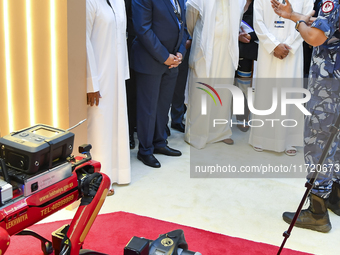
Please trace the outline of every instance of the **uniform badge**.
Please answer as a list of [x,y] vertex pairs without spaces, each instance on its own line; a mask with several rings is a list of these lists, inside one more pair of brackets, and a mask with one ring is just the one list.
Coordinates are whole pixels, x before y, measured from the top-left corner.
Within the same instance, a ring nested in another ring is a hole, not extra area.
[[321,8],[323,13],[327,13],[331,12],[334,8],[334,3],[331,1],[326,1],[322,6]]

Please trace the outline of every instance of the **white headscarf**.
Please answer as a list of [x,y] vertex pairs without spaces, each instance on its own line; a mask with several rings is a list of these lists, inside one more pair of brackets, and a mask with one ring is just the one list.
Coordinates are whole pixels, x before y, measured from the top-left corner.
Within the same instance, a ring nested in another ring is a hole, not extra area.
[[[215,27],[215,19],[211,18],[216,16],[216,7],[215,0],[188,0],[186,4],[189,4],[197,10],[198,10],[200,15],[203,22],[203,28],[201,42],[200,46],[203,52],[206,62],[207,77],[209,76],[212,59],[213,43],[214,36],[211,36],[211,31],[214,31]],[[228,45],[234,68],[237,69],[238,65],[239,58],[238,39],[240,23],[243,13],[243,9],[247,0],[220,0],[223,1],[227,1],[229,6],[230,33],[230,41]]]

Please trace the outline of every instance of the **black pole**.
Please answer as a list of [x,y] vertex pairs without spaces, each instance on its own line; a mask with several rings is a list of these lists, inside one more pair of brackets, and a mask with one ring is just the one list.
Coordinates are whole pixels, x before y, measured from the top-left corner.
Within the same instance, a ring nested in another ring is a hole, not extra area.
[[[308,181],[306,182],[305,187],[307,188],[301,201],[296,212],[292,221],[288,229],[288,230],[283,233],[284,239],[278,252],[277,255],[280,255],[287,240],[290,236],[290,234],[295,224],[304,204],[319,174],[320,169],[315,169],[318,170],[314,172],[312,178]],[[323,164],[330,149],[332,144],[333,143],[337,133],[339,132],[340,124],[340,114],[337,118],[336,123],[330,127],[330,136],[327,141],[327,142],[317,165],[318,167],[323,166]]]

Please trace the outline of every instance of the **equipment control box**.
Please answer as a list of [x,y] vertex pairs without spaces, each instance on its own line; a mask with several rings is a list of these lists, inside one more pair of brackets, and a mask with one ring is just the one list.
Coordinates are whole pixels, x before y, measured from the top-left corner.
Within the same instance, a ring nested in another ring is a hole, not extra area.
[[70,156],[73,150],[74,134],[64,130],[45,125],[40,124],[15,132],[0,138],[0,157],[4,159],[7,166],[10,168],[29,174],[34,174],[42,170],[52,169],[51,168],[66,161],[66,158]]

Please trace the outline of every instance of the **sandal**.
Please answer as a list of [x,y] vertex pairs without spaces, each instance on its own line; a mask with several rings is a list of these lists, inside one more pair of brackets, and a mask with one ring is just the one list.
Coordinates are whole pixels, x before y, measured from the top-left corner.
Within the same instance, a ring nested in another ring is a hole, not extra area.
[[289,156],[295,156],[297,154],[297,150],[296,148],[292,146],[288,146],[285,150],[285,154]]
[[260,147],[253,146],[253,149],[258,152],[263,152],[263,149]]
[[115,193],[113,188],[112,188],[108,190],[107,196],[111,196],[115,194],[113,193]]
[[222,140],[225,144],[229,145],[233,145],[234,143],[233,139],[229,138]]

